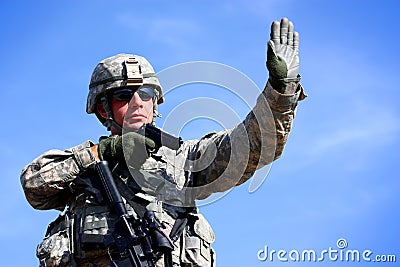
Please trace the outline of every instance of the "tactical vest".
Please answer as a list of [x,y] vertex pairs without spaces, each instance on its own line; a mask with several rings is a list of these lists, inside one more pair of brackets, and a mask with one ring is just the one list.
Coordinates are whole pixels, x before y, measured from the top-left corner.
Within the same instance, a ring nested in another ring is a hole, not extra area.
[[[96,188],[87,179],[89,175],[96,179],[94,172],[81,174],[71,187],[74,193],[67,209],[59,215],[57,219],[50,224],[47,230],[45,239],[37,246],[37,256],[40,261],[40,266],[109,266],[111,259],[119,256],[113,245],[112,235],[117,217],[110,212],[108,205],[102,204]],[[197,213],[197,208],[187,208],[177,207],[163,203],[150,194],[143,192],[124,168],[117,169],[113,174],[124,201],[128,213],[135,218],[139,218],[138,209],[142,208],[154,211],[155,215],[165,228],[166,232],[174,242],[174,249],[172,253],[172,261],[174,266],[215,266],[215,253],[211,245],[215,239],[211,226],[201,214]],[[145,167],[147,173],[166,172],[152,160]],[[156,266],[164,266],[164,260],[162,254],[156,262]]]

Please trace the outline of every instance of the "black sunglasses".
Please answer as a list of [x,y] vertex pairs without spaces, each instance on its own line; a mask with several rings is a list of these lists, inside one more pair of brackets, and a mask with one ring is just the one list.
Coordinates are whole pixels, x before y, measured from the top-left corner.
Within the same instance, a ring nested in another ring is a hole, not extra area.
[[155,100],[155,94],[154,89],[147,87],[141,87],[137,89],[127,88],[118,89],[116,90],[111,92],[110,95],[113,98],[120,101],[130,101],[132,98],[135,92],[137,92],[140,98],[144,101],[148,101],[151,99]]

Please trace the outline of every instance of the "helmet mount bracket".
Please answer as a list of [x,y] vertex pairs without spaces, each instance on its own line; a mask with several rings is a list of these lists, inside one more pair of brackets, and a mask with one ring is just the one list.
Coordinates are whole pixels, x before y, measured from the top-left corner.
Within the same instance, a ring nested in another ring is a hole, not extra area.
[[140,65],[138,60],[134,57],[130,57],[124,62],[126,73],[126,77],[127,77],[126,81],[126,85],[129,86],[142,85],[143,83],[143,77]]

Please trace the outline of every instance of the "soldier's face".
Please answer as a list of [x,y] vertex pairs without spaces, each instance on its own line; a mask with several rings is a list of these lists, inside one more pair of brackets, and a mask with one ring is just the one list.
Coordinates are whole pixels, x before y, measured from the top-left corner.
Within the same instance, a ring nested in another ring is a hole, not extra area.
[[[113,114],[114,120],[118,125],[122,126],[125,130],[134,131],[138,130],[144,123],[151,123],[153,119],[153,110],[155,98],[154,91],[151,89],[143,87],[139,89],[133,89],[125,88],[112,92],[109,96],[111,100],[111,107]],[[97,106],[97,111],[99,115],[106,119],[107,115],[103,106],[100,102]],[[120,134],[117,129],[112,128],[111,130],[112,134]]]
[[138,130],[144,123],[148,123],[152,122],[153,118],[153,99],[142,99],[136,91],[132,97],[130,101],[118,100],[113,98],[111,103],[114,116],[114,120],[126,130]]
[[[153,99],[142,99],[136,91],[132,97],[130,101],[126,100],[122,100],[114,98],[111,99],[111,107],[114,117],[115,122],[122,126],[126,130],[131,130],[135,131],[139,129],[144,123],[148,123],[152,122],[153,118]],[[99,112],[102,117],[106,118],[106,114],[103,108],[99,108]],[[111,129],[112,134],[118,134],[115,129]]]

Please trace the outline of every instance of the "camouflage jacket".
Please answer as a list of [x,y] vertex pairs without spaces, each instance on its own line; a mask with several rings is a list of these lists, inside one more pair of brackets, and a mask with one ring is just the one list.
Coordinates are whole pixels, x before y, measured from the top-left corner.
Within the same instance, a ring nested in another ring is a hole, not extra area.
[[[254,173],[258,169],[280,157],[288,137],[295,114],[298,101],[306,97],[300,84],[290,84],[297,89],[294,94],[286,95],[278,93],[268,83],[266,87],[258,98],[256,105],[243,121],[233,129],[210,133],[198,140],[187,140],[177,151],[162,147],[144,163],[140,170],[130,170],[143,192],[164,202],[179,206],[192,206],[195,199],[204,199],[213,193],[225,191],[248,180]],[[41,155],[23,169],[20,178],[28,202],[36,209],[53,209],[64,210],[67,205],[71,207],[71,185],[78,176],[96,161],[90,147],[94,145],[90,140],[85,143],[64,151],[58,150],[51,150]],[[185,262],[185,257],[190,258],[196,256],[191,254],[185,256],[177,249],[177,262]],[[210,244],[213,240],[213,232],[202,237]],[[172,224],[171,219],[164,216],[163,221]],[[199,266],[209,266],[209,263],[195,263]],[[206,225],[198,228],[210,228]]]

